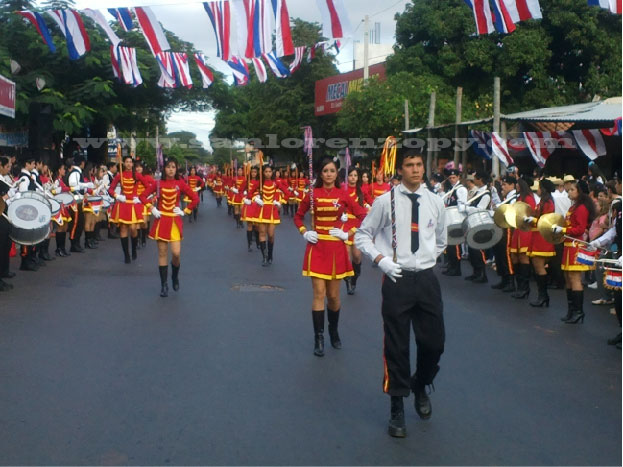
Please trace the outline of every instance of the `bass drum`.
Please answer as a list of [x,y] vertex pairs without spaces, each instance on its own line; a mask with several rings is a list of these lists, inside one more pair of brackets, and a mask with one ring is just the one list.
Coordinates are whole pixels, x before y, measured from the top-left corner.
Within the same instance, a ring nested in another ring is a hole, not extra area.
[[46,239],[50,232],[51,210],[51,205],[44,196],[32,191],[28,191],[21,194],[20,198],[14,201],[9,205],[7,213],[11,226],[9,237],[15,242],[22,245],[35,245]]
[[489,211],[484,210],[470,213],[463,222],[463,232],[468,246],[474,249],[482,250],[489,249],[499,242],[503,235],[502,229],[495,224],[493,217]]
[[457,245],[463,243],[465,240],[465,235],[463,229],[463,223],[465,219],[465,214],[459,211],[457,206],[452,206],[445,209],[447,232],[447,245]]

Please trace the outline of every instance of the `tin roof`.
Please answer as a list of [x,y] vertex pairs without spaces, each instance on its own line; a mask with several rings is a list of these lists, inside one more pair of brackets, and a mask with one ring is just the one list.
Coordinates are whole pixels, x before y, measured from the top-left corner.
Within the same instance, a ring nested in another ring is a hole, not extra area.
[[622,115],[622,97],[614,97],[601,101],[558,107],[543,108],[527,111],[504,115],[501,118],[505,120],[515,121],[540,122],[605,122],[610,123]]

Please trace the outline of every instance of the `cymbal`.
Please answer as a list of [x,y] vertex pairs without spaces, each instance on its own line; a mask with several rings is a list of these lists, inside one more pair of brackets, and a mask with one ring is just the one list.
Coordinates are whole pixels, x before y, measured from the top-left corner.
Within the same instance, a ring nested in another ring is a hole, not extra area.
[[560,233],[556,234],[552,231],[552,227],[557,226],[564,227],[565,221],[563,216],[557,213],[551,213],[540,216],[537,225],[539,232],[547,242],[554,244],[558,244],[564,242],[564,234]]
[[526,223],[523,221],[524,217],[530,216],[534,215],[532,209],[528,204],[524,202],[519,201],[514,204],[515,216],[515,227],[523,231],[530,231],[531,225]]
[[515,218],[515,214],[513,206],[509,204],[501,204],[494,212],[494,221],[497,226],[501,228],[508,228],[512,227],[511,222],[514,222]]

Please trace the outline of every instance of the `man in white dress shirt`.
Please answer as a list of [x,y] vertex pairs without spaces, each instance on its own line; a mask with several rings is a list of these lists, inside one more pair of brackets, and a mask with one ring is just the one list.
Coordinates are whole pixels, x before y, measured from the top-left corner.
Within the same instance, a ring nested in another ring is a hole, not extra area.
[[[466,209],[468,196],[468,191],[466,187],[461,184],[459,179],[460,173],[458,169],[452,169],[448,171],[448,180],[451,185],[451,187],[445,199],[445,203],[447,207],[457,206],[459,211],[463,213]],[[450,276],[461,276],[461,245],[448,245],[446,252],[447,253],[448,267],[442,274]]]
[[[395,216],[391,215],[392,207],[391,192],[385,193],[376,199],[369,213],[355,235],[355,245],[375,262],[384,273],[382,287],[382,315],[384,326],[384,369],[383,390],[391,396],[391,414],[388,431],[391,436],[400,437],[406,436],[403,401],[412,391],[415,396],[415,408],[419,416],[424,419],[430,418],[432,411],[426,387],[431,384],[439,369],[438,363],[444,350],[445,333],[443,317],[443,306],[439,282],[433,271],[437,259],[446,247],[447,234],[443,201],[428,189],[423,181],[425,168],[423,155],[414,150],[404,150],[399,153],[396,164],[403,181],[392,190],[394,195]],[[411,325],[414,330],[417,347],[417,362],[415,374],[411,375],[409,348]],[[394,252],[393,234],[395,230],[396,239]],[[395,220],[395,228],[392,227],[392,216]]]

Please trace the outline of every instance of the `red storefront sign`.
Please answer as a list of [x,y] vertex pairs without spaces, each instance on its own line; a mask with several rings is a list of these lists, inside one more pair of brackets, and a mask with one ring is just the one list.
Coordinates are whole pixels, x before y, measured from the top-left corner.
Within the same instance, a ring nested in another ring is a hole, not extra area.
[[15,83],[0,75],[0,115],[4,115],[15,119]]
[[[317,116],[335,113],[341,109],[343,101],[349,92],[360,89],[363,85],[363,68],[350,72],[334,76],[320,80],[315,82],[315,115]],[[369,67],[369,78],[376,77],[382,80],[385,79],[385,68],[383,62]]]

